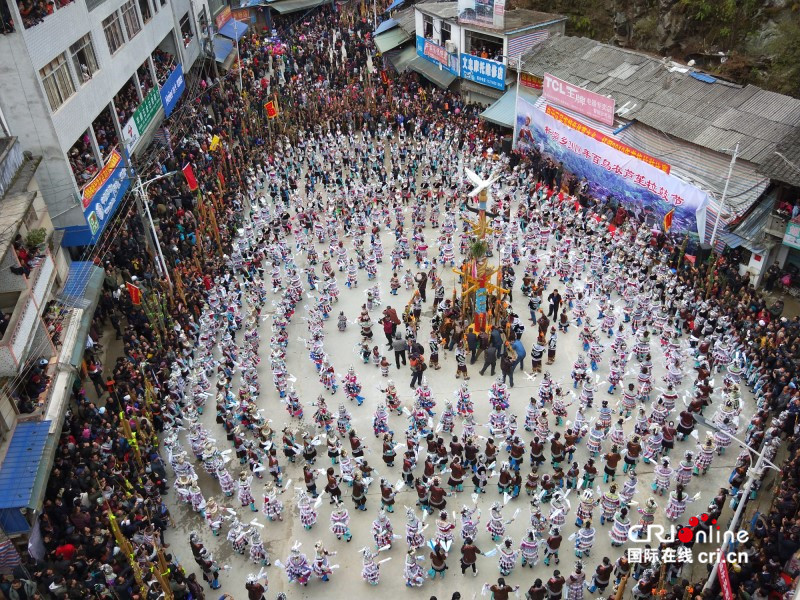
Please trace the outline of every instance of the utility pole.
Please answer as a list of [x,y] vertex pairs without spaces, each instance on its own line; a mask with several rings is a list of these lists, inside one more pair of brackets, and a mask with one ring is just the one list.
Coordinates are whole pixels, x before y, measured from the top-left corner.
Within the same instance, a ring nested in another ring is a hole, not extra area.
[[140,176],[136,174],[136,190],[139,202],[141,203],[143,210],[148,222],[150,232],[152,236],[157,253],[156,265],[160,273],[171,287],[172,283],[169,273],[168,268],[163,255],[161,245],[153,221],[146,192],[146,187],[158,180],[174,175],[178,171],[173,171],[153,178],[143,183]]
[[734,167],[738,156],[739,148],[739,144],[738,141],[734,149],[722,195],[710,240],[710,244],[713,250],[722,213],[723,212],[727,196],[728,189]]

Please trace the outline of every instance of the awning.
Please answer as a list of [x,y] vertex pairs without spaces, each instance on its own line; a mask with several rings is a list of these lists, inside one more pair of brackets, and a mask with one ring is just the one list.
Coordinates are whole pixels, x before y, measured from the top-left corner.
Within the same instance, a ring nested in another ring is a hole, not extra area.
[[398,21],[392,18],[391,18],[382,22],[374,31],[374,35],[378,35],[391,29],[399,25]]
[[390,5],[385,11],[385,12],[389,12],[397,8],[403,4],[406,0],[394,0]]
[[411,39],[411,35],[400,28],[395,28],[376,36],[374,40],[377,48],[382,54],[401,45]]
[[420,56],[417,56],[409,63],[408,68],[422,75],[441,88],[446,89],[452,84],[456,77],[448,71],[438,67],[431,62]]
[[287,14],[303,10],[311,9],[326,3],[329,0],[281,0],[268,5],[273,9],[280,14]]
[[402,74],[407,70],[410,62],[417,56],[416,51],[416,47],[413,45],[398,51],[393,51],[393,53],[387,56],[389,61],[397,72]]
[[226,37],[216,36],[213,42],[214,51],[216,62],[223,63],[232,51],[233,49],[234,42]]
[[718,232],[718,236],[722,237],[728,246],[732,248],[743,246],[755,254],[766,254],[767,250],[761,235],[765,228],[770,215],[773,211],[777,198],[777,190],[775,189],[749,210],[748,214],[735,226],[730,227],[731,231]]
[[220,28],[218,33],[237,42],[242,36],[244,36],[248,29],[248,24],[239,21],[235,19],[231,18]]
[[[68,362],[76,367],[81,363],[86,344],[89,328],[101,293],[104,277],[104,270],[90,262],[76,262],[72,263],[65,286],[59,297],[64,304],[74,309],[73,314],[67,329],[74,329],[74,339],[65,337],[62,349],[62,358],[60,362]],[[68,349],[68,342],[73,343],[73,348]],[[73,322],[77,317],[78,323]]]
[[[3,492],[0,496],[0,525],[5,533],[10,535],[29,532],[31,526],[19,509],[39,509],[40,500],[34,492],[37,487],[37,480],[41,480],[40,470],[43,470],[45,475],[49,473],[51,461],[43,460],[50,436],[50,421],[34,421],[17,424],[0,469],[0,488]],[[44,486],[38,486],[42,493]]]
[[[513,128],[513,124],[516,111],[515,103],[516,99],[516,85],[514,85],[498,100],[484,111],[480,116],[484,119],[494,124],[509,128]],[[535,97],[520,89],[520,96],[531,102],[535,102]]]

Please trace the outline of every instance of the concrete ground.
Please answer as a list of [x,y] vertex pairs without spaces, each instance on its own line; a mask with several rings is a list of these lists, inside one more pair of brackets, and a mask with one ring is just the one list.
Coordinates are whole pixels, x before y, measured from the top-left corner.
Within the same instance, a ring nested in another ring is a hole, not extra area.
[[[268,522],[263,515],[238,506],[237,498],[224,499],[217,482],[205,475],[201,465],[196,465],[204,495],[235,509],[245,523],[256,517],[265,526],[261,533],[272,561],[285,561],[294,540],[302,542],[301,549],[312,561],[315,541],[322,540],[327,549],[338,553],[330,562],[338,566],[328,584],[315,579],[305,588],[288,583],[285,573],[274,565],[267,568],[270,599],[283,590],[290,599],[318,597],[343,598],[352,593],[368,593],[374,590],[361,579],[360,547],[375,545],[370,531],[380,505],[379,476],[396,483],[400,477],[400,460],[390,470],[382,463],[380,442],[373,437],[372,420],[375,406],[385,398],[378,388],[386,383],[374,365],[363,363],[355,351],[360,338],[358,326],[350,324],[345,332],[337,331],[336,316],[342,310],[352,322],[358,315],[368,286],[365,272],[359,271],[359,286],[351,290],[344,286],[344,275],[337,273],[341,295],[326,326],[326,347],[338,374],[344,374],[350,365],[355,365],[366,400],[361,408],[347,402],[354,427],[370,449],[365,457],[378,473],[369,493],[366,512],[354,511],[349,488],[342,488],[351,519],[352,542],[337,541],[329,529],[330,505],[324,497],[316,524],[310,532],[300,526],[292,488],[282,496],[286,508],[283,522]],[[448,565],[447,577],[414,589],[406,588],[403,575],[406,515],[403,506],[415,506],[416,492],[406,489],[397,495],[396,512],[390,517],[398,538],[390,551],[381,554],[393,559],[381,566],[381,580],[376,592],[421,598],[435,596],[448,599],[457,590],[465,598],[476,598],[485,582],[494,583],[499,575],[497,557],[478,559],[479,576],[461,576],[459,566],[460,535],[457,530]],[[260,570],[245,557],[233,553],[223,534],[215,539],[201,517],[185,505],[179,505],[172,490],[166,498],[177,525],[166,533],[171,550],[190,571],[197,570],[187,543],[190,530],[196,530],[224,570],[220,573],[221,590],[207,593],[210,599],[226,593],[237,599],[246,598],[245,577]],[[312,402],[323,392],[333,412],[345,400],[342,388],[335,395],[325,392],[299,337],[308,337],[302,301],[290,326],[287,364],[305,408],[304,428],[314,431]],[[574,492],[568,496],[572,506],[565,525],[560,565],[547,567],[541,562],[533,569],[517,567],[505,580],[526,590],[537,577],[546,580],[557,567],[567,576],[576,563],[571,542],[566,539],[575,531],[574,520],[579,496]],[[702,493],[700,499],[689,506],[690,515],[702,512],[720,487],[725,487],[738,451],[734,445],[725,455],[716,457],[708,474],[691,481],[688,494]],[[261,403],[277,432],[291,420],[273,388],[268,359],[270,320],[261,325]],[[452,353],[441,353],[442,370],[427,369],[426,376],[436,400],[437,421],[446,400],[453,400],[459,381],[455,379],[455,361]],[[556,363],[548,368],[555,380],[571,388],[571,368],[581,348],[574,324],[567,334],[560,334]],[[527,443],[533,436],[522,429],[526,407],[531,396],[538,396],[540,377],[533,379],[517,370],[510,411],[517,415],[522,439]],[[391,270],[387,260],[395,239],[391,232],[381,232],[386,257],[378,272],[384,302],[371,313],[376,320],[387,303],[401,312],[412,293],[401,289],[398,298],[388,295]],[[488,423],[488,391],[495,378],[478,374],[480,361],[469,368],[470,384],[478,424]],[[609,525],[600,526],[598,508],[593,521],[598,533],[590,558],[584,558],[584,571],[590,576],[604,555],[615,561],[623,549],[610,547]],[[519,515],[506,531],[517,547],[529,524],[528,498],[524,492],[503,509],[507,520],[519,509]],[[491,504],[500,498],[493,480],[478,502],[481,512],[477,545],[484,553],[495,546],[485,528]],[[408,367],[395,368],[392,354],[386,354],[392,364],[390,376],[395,382],[404,405],[411,406],[413,398]],[[641,507],[651,494],[653,465],[640,464],[636,500]],[[228,448],[223,429],[215,423],[214,405],[210,399],[202,421],[224,450]],[[464,492],[446,499],[450,512],[471,503],[472,484],[467,479]],[[657,341],[652,345],[656,387],[662,387],[664,357]],[[427,342],[432,312],[432,292],[424,308],[419,340]],[[291,477],[293,487],[301,484],[302,458],[293,465],[285,465],[284,481]],[[403,442],[407,419],[392,414],[389,420],[397,441]],[[678,444],[671,454],[674,467],[686,450],[696,450],[696,441],[692,439]],[[528,315],[527,299],[516,289],[514,305],[520,315]],[[753,400],[745,388],[745,409],[740,422],[743,428],[753,411]],[[608,396],[606,384],[600,384],[594,406],[607,397],[614,405],[621,395]],[[522,340],[528,350],[535,340],[532,325],[528,322]],[[385,351],[385,341],[380,324],[374,327],[374,343]],[[658,497],[657,522],[665,522],[666,497]],[[601,381],[607,379],[610,350],[606,350],[599,372]],[[574,456],[581,467],[589,457],[583,442]],[[261,481],[254,480],[253,493],[259,510],[262,503]],[[457,279],[448,268],[443,273],[449,295]],[[330,465],[322,445],[316,468]],[[228,466],[235,480],[240,469],[235,457]],[[425,230],[433,255],[436,230]],[[552,473],[547,448],[541,473]],[[434,519],[428,519],[427,538],[435,533]],[[428,552],[421,548],[416,554],[425,557],[424,568],[429,568]],[[527,454],[521,472],[524,480],[530,468]],[[630,362],[628,369],[635,371],[624,382],[635,380],[636,362]],[[594,320],[598,310],[593,304],[586,313]],[[690,389],[693,378],[687,375],[683,389]],[[722,521],[731,517],[730,507],[726,507]],[[300,268],[306,266],[303,254],[298,257]],[[696,564],[694,577],[706,568]],[[461,434],[461,422],[456,418],[456,433]],[[570,419],[574,419],[575,405],[569,407]],[[519,286],[524,264],[517,269]],[[588,418],[596,417],[596,408],[587,413]],[[684,407],[679,400],[674,417]],[[182,442],[188,451],[190,447],[184,434]],[[318,489],[324,488],[324,478],[319,478]],[[620,489],[625,476],[617,476]],[[554,278],[550,289],[560,286]],[[530,372],[529,357],[524,368]],[[632,431],[632,419],[625,426]],[[596,480],[605,489],[601,476]]]

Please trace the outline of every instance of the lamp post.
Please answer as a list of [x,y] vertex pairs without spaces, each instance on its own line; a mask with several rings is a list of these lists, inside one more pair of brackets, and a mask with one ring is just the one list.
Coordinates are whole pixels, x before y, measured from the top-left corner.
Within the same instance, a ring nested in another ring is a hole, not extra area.
[[174,175],[178,171],[173,171],[155,177],[143,182],[138,174],[136,177],[136,188],[139,199],[143,206],[145,214],[147,218],[151,234],[156,248],[158,260],[156,262],[159,271],[171,287],[172,283],[162,251],[159,239],[154,224],[150,210],[146,190],[149,185],[158,180]]
[[[516,57],[516,67],[517,75],[515,91],[514,112],[514,119],[512,125],[512,151],[516,144],[517,138],[517,121],[518,115],[517,108],[519,96],[519,91],[521,78],[522,60],[522,56],[521,54]],[[513,57],[508,56],[504,56],[509,65]]]

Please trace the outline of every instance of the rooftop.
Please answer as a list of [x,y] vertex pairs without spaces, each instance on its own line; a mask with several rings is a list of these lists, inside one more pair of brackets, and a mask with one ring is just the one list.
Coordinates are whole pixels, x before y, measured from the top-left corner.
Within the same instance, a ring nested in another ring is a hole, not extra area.
[[771,154],[758,168],[758,172],[772,179],[800,188],[800,125],[780,140]]
[[[532,28],[536,26],[555,21],[567,20],[567,16],[525,9],[516,9],[504,12],[504,27],[497,29],[465,22],[463,26],[467,28],[495,33],[507,33],[523,29]],[[458,2],[427,2],[414,5],[421,12],[444,19],[458,20]]]
[[716,151],[733,148],[739,142],[741,159],[760,165],[772,157],[777,143],[793,131],[800,123],[800,100],[764,90],[752,85],[743,86],[725,81],[676,62],[578,37],[556,36],[543,41],[523,56],[523,70],[539,76],[546,72],[592,91],[615,98],[617,116],[627,120],[635,120],[688,142]]

